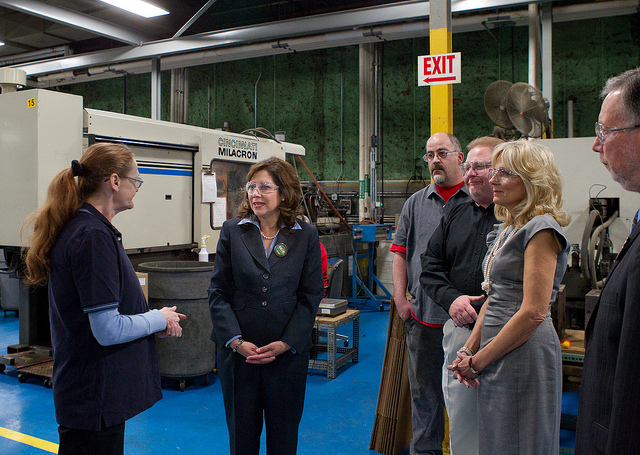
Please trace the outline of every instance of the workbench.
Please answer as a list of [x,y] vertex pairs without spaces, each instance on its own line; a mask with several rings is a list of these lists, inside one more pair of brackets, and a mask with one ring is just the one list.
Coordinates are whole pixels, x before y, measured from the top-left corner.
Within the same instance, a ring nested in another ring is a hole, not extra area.
[[[359,335],[359,310],[347,310],[345,313],[334,316],[317,316],[314,328],[314,339],[313,341],[316,352],[327,352],[327,360],[314,358],[309,360],[309,370],[323,370],[327,372],[327,378],[332,379],[337,376],[337,370],[347,362],[358,363]],[[350,341],[351,347],[345,346],[339,347],[336,342],[338,328],[352,322],[352,337]],[[319,333],[326,332],[327,340],[326,344],[318,341]]]

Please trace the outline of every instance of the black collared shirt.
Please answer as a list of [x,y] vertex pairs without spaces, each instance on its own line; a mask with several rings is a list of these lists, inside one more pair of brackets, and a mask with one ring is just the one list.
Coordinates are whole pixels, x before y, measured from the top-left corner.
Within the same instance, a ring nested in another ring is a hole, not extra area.
[[[421,255],[422,267],[420,282],[428,296],[448,312],[451,305],[455,299],[462,295],[478,296],[484,293],[481,286],[483,280],[482,263],[487,251],[486,236],[491,232],[498,221],[495,217],[493,203],[486,209],[480,206],[473,201],[469,201],[460,204],[444,215],[430,240],[426,251]],[[477,312],[484,301],[480,301],[473,304]]]

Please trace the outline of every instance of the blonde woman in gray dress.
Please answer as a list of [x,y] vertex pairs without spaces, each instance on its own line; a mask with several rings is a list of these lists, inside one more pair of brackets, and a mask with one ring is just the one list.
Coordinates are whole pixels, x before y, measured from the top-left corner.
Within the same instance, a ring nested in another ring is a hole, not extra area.
[[561,410],[562,372],[560,344],[550,316],[550,304],[555,298],[567,264],[569,245],[561,227],[568,224],[569,216],[562,211],[562,180],[550,151],[546,147],[524,140],[519,140],[497,146],[493,153],[489,182],[493,185],[497,219],[504,222],[488,236],[488,252],[483,264],[484,280],[483,287],[488,294],[487,304],[483,306],[471,336],[450,368],[464,385],[478,387],[479,453],[487,455],[559,454],[559,434]]

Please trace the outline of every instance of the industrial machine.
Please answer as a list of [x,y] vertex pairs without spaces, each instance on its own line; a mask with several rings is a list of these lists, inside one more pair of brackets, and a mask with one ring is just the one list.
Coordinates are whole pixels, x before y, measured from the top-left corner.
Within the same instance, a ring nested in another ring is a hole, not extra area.
[[[4,215],[0,231],[0,247],[22,246],[20,235],[23,220],[45,200],[48,184],[56,173],[70,165],[70,161],[79,157],[86,146],[99,141],[121,142],[127,144],[135,154],[145,185],[136,197],[136,210],[121,213],[117,220],[126,250],[141,252],[162,249],[179,249],[197,242],[205,234],[212,236],[211,243],[215,246],[215,215],[225,216],[235,203],[227,197],[242,187],[250,164],[274,155],[284,158],[286,154],[305,155],[303,146],[250,135],[245,135],[83,108],[82,97],[44,90],[29,90],[1,95],[0,100],[0,147],[3,164],[0,174],[2,194],[0,209]],[[236,176],[244,172],[240,182]],[[215,180],[207,177],[215,174]]]
[[637,195],[625,190],[617,183],[613,181],[609,173],[592,150],[594,137],[580,138],[538,140],[539,143],[546,146],[553,152],[556,163],[563,177],[563,209],[571,215],[571,222],[563,229],[571,245],[569,263],[563,281],[566,286],[566,329],[584,329],[593,300],[593,296],[598,294],[601,287],[617,254],[621,249],[631,229],[631,222],[638,208]]
[[[313,182],[301,182],[305,198],[305,202],[310,214],[310,219],[314,222],[321,233],[350,232],[345,223],[354,224],[360,224],[359,201],[359,181],[340,180],[338,181],[322,181],[318,182],[327,196],[329,201],[324,197]],[[429,182],[421,179],[385,180],[384,185],[380,184],[377,196],[382,203],[378,223],[383,224],[394,224],[397,217],[401,212],[404,203],[409,196],[427,186]]]
[[601,289],[616,256],[613,251],[613,245],[611,241],[608,228],[618,216],[620,202],[618,198],[590,198],[590,211],[583,235],[581,246],[581,272],[591,289]]
[[620,199],[592,197],[589,201],[589,215],[585,224],[580,244],[572,244],[569,263],[563,281],[566,286],[566,323],[568,327],[581,329],[585,328],[598,296],[616,256],[609,228],[619,218],[620,208]]

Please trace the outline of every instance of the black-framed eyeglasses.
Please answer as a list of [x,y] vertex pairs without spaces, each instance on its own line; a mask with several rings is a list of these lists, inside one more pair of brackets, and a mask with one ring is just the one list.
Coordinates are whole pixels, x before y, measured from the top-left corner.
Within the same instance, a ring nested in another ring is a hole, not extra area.
[[248,194],[253,194],[257,190],[263,195],[270,194],[274,192],[279,189],[279,186],[266,182],[255,183],[253,182],[247,182],[246,186],[246,190]]
[[422,157],[425,162],[429,162],[434,160],[436,156],[441,160],[447,159],[446,158],[450,155],[459,152],[455,151],[442,150],[438,150],[434,152],[432,151],[427,151],[425,155]]
[[460,165],[464,175],[468,174],[472,169],[476,174],[481,175],[491,169],[491,161],[468,161]]
[[512,171],[510,171],[504,168],[496,168],[498,169],[491,168],[493,169],[489,169],[489,178],[490,180],[494,178],[494,176],[497,176],[499,180],[510,178],[520,177],[520,175]]
[[598,122],[595,122],[595,132],[597,137],[601,143],[604,143],[608,138],[612,137],[616,137],[618,132],[622,131],[635,129],[640,127],[640,124],[633,125],[624,127],[610,127],[602,124]]
[[142,185],[144,182],[141,178],[137,178],[125,176],[125,178],[126,178],[134,182],[134,185],[136,189],[139,189]]

